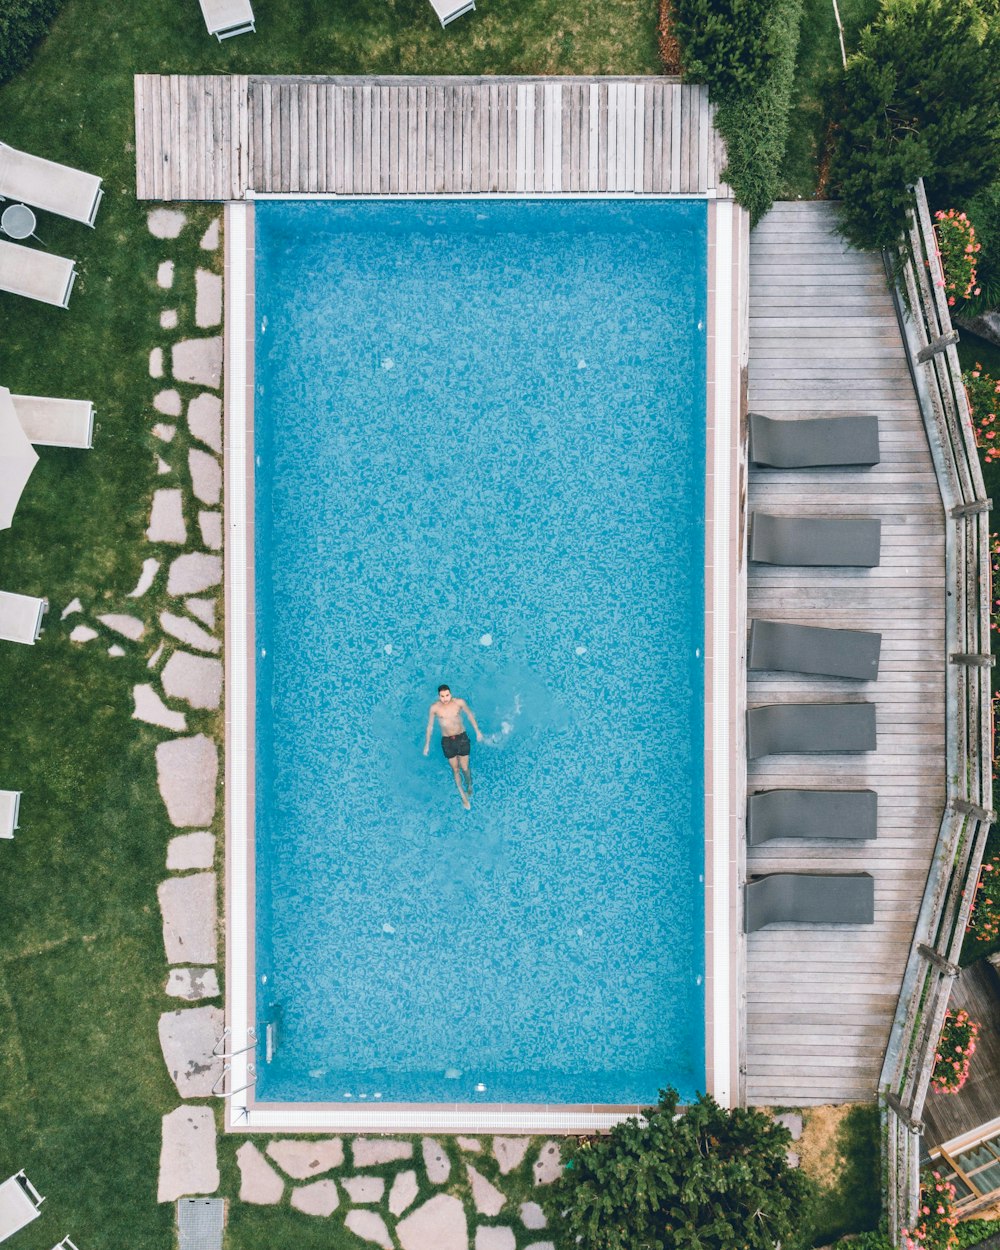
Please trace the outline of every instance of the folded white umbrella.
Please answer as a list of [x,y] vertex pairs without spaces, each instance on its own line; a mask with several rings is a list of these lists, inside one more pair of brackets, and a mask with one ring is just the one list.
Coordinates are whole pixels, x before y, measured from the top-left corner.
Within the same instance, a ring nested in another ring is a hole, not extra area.
[[0,530],[10,527],[23,490],[39,458],[18,420],[9,389],[0,387]]

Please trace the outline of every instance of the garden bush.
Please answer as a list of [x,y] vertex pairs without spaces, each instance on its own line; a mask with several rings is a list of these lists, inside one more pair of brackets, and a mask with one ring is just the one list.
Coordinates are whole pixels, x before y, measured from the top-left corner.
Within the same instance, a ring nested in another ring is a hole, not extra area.
[[[1000,855],[996,855],[982,864],[973,900],[972,909],[967,930],[978,943],[993,943],[1000,935]],[[996,535],[991,535],[991,562],[995,574],[999,544]],[[995,614],[991,613],[994,630],[996,626]]]
[[956,1012],[948,1012],[937,1048],[931,1082],[932,1089],[939,1094],[955,1094],[963,1087],[967,1079],[972,1056],[975,1051],[980,1026],[969,1017],[968,1013],[961,1009]]
[[1,0],[0,5],[0,83],[5,82],[29,61],[33,46],[46,32],[59,7],[60,0]]
[[982,365],[977,362],[975,369],[963,372],[962,377],[971,413],[975,436],[985,466],[1000,460],[1000,425],[997,420],[1000,409],[1000,383],[984,371]]
[[976,284],[978,256],[981,246],[976,239],[975,229],[965,213],[961,213],[956,209],[942,210],[934,213],[934,226],[945,279],[945,289],[949,306],[954,306],[960,301],[964,302],[974,294],[978,295],[980,291]]
[[925,1175],[922,1179],[918,1210],[918,1223],[913,1229],[903,1230],[902,1239],[904,1250],[947,1250],[956,1243],[955,1189],[951,1183],[944,1180],[936,1170]]
[[981,292],[972,296],[961,310],[964,314],[975,316],[991,310],[1000,309],[1000,181],[996,181],[976,194],[968,203],[966,211],[975,224],[979,245],[977,283]]

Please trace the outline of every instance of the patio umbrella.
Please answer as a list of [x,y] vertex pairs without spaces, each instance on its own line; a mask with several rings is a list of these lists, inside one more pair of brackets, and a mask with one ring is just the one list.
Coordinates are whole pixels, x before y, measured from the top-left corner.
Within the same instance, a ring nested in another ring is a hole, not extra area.
[[0,387],[0,531],[11,526],[14,514],[24,488],[39,457],[25,434],[17,417],[9,389]]

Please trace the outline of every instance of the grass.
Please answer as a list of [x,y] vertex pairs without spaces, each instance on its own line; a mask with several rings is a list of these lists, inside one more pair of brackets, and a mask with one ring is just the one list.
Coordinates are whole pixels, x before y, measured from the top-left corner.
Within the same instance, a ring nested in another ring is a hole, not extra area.
[[817,1193],[808,1217],[810,1245],[824,1246],[847,1234],[869,1232],[877,1227],[881,1213],[881,1174],[879,1110],[877,1105],[858,1104],[850,1108],[840,1121],[833,1140],[827,1148],[826,1173],[817,1185]]

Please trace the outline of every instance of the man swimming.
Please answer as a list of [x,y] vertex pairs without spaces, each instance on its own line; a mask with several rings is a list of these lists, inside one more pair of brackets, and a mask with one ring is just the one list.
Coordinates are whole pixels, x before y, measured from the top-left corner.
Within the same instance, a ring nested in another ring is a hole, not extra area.
[[442,750],[452,768],[457,789],[464,807],[468,810],[473,788],[469,756],[471,748],[469,737],[462,720],[462,712],[468,717],[479,743],[484,739],[472,711],[463,699],[453,697],[449,687],[443,684],[438,687],[438,698],[430,707],[423,753],[428,756],[435,716],[440,723]]

